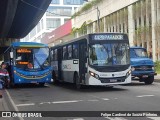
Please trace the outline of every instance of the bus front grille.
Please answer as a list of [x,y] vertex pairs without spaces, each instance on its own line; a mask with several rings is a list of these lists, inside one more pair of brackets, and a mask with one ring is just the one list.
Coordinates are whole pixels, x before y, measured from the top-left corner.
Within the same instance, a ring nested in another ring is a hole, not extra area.
[[126,78],[126,76],[124,76],[122,77],[109,78],[100,78],[98,79],[102,82],[100,83],[113,83],[120,82],[124,82]]

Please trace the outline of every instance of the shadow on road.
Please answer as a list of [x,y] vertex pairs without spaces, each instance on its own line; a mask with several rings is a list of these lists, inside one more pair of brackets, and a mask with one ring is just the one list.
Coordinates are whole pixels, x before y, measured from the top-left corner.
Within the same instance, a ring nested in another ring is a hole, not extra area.
[[116,91],[124,91],[128,89],[117,87],[119,86],[110,87],[112,86],[84,86],[80,89],[76,89],[75,84],[69,83],[57,83],[59,84],[55,84],[52,86],[60,87],[64,89],[75,91],[82,92],[105,92],[109,91],[107,92]]
[[21,85],[16,85],[10,89],[16,89],[14,90],[18,89],[16,90],[24,88],[26,89],[27,88],[49,88],[49,85],[47,84],[43,85],[45,86],[41,86],[38,84],[19,84]]
[[149,86],[154,85],[154,83],[152,84],[147,85],[143,82],[136,81],[132,81],[132,83],[123,85],[121,86],[147,86],[145,87]]

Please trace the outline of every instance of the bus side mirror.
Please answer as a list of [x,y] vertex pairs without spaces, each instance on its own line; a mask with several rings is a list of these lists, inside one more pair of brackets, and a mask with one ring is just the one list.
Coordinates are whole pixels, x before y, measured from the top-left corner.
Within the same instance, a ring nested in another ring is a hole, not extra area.
[[13,52],[10,52],[10,58],[13,58]]

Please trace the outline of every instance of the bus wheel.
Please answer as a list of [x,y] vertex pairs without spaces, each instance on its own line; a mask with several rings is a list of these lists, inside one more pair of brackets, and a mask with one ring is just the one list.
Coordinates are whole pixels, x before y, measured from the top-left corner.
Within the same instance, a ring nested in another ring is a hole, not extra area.
[[45,84],[46,83],[39,83],[39,86],[43,87]]
[[12,80],[10,83],[10,87],[13,88],[17,87],[16,86],[16,85]]
[[80,80],[78,75],[77,72],[74,76],[74,78],[75,84],[77,89],[81,89],[82,87],[81,83],[80,85]]
[[57,84],[58,83],[56,75],[54,71],[52,73],[53,84]]
[[149,76],[149,77],[144,80],[146,81],[144,81],[146,85],[152,84],[154,80],[154,76]]

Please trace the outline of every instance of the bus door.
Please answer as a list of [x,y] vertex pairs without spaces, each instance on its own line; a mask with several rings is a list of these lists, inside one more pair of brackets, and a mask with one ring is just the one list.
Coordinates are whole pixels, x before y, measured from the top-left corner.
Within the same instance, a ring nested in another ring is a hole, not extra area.
[[62,49],[60,49],[62,48],[58,49],[57,53],[58,52],[57,56],[58,54],[58,79],[61,80],[63,79],[61,79],[62,77],[62,72],[61,68],[62,62]]
[[87,41],[82,41],[84,42],[80,42],[79,47],[79,71],[80,83],[82,83],[82,80],[85,80],[85,74],[87,71],[86,65],[87,61],[86,53],[87,51]]

